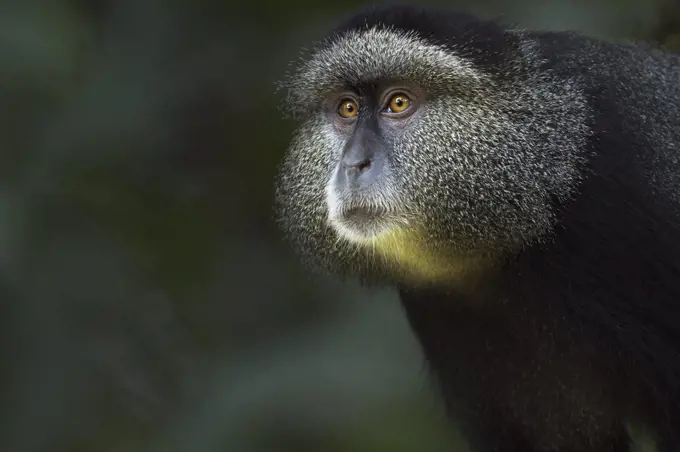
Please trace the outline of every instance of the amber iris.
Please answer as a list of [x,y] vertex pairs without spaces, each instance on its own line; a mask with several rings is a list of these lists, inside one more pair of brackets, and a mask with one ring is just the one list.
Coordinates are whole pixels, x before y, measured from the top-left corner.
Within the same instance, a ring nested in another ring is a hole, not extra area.
[[359,108],[356,102],[350,99],[346,99],[341,102],[338,111],[339,115],[344,118],[351,118],[355,117],[358,113]]
[[390,101],[388,106],[390,112],[395,113],[400,113],[408,109],[411,104],[411,101],[407,95],[401,93],[393,96]]

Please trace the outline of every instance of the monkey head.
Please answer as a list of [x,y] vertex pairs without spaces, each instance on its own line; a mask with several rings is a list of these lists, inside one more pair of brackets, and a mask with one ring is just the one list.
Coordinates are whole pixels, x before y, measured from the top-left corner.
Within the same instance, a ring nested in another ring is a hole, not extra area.
[[287,93],[281,108],[299,124],[280,169],[276,200],[279,222],[304,260],[315,268],[346,275],[357,275],[365,280],[424,282],[455,280],[478,266],[549,237],[555,222],[555,203],[568,198],[577,186],[580,158],[586,137],[587,108],[579,85],[559,79],[531,56],[531,46],[523,46],[521,35],[510,36],[498,27],[471,35],[462,30],[460,40],[438,39],[437,31],[408,29],[396,21],[369,23],[338,29],[308,54],[283,84]]

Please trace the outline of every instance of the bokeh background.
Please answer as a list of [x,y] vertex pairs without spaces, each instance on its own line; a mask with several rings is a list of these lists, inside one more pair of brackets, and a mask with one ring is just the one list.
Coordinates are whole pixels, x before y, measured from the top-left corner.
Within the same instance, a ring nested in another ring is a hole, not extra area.
[[[392,291],[371,291],[306,274],[279,235],[272,220],[273,179],[293,125],[279,119],[274,85],[305,45],[318,38],[339,17],[361,5],[362,1],[56,0],[50,1],[0,1],[0,318],[0,452],[74,451],[245,452],[327,451],[446,451],[465,450],[456,432],[446,428],[443,411],[418,348]],[[645,40],[680,49],[680,8],[675,0],[522,1],[462,0],[447,3],[486,17],[502,17],[523,26],[575,30],[606,38]]]

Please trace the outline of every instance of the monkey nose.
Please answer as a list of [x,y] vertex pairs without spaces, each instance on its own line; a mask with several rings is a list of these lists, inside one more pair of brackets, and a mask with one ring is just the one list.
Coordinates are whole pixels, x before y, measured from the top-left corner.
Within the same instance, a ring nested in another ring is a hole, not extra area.
[[373,189],[375,185],[381,177],[381,163],[379,159],[362,156],[353,158],[347,154],[341,161],[336,176],[336,181],[342,189],[350,191],[360,191],[368,189]]

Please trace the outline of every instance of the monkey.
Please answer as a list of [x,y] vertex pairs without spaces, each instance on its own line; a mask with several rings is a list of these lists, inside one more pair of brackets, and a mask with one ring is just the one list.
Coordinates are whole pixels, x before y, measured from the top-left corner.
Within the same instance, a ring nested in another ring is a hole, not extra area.
[[624,452],[633,448],[631,425],[647,429],[660,452],[680,451],[680,57],[644,43],[617,42],[570,31],[526,30],[450,8],[397,4],[366,7],[339,21],[326,36],[306,51],[280,83],[282,116],[295,122],[295,130],[277,173],[274,207],[278,224],[302,263],[313,271],[395,289],[411,329],[417,338],[447,413],[476,452]]

